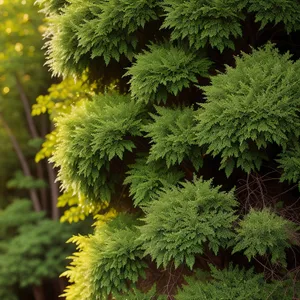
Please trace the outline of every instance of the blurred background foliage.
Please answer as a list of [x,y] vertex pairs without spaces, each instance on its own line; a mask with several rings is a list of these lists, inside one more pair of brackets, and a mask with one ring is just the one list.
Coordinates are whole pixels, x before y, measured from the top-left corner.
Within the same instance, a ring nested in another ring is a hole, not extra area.
[[[5,300],[26,299],[45,300],[57,299],[65,287],[66,279],[58,279],[68,262],[66,258],[75,250],[74,245],[64,243],[74,234],[87,234],[91,224],[88,219],[86,223],[74,224],[61,224],[58,220],[61,214],[57,206],[57,199],[60,193],[55,182],[56,171],[46,159],[52,154],[51,148],[55,139],[55,133],[52,122],[56,116],[69,110],[71,105],[76,103],[79,99],[88,98],[92,90],[82,89],[84,78],[75,83],[72,79],[59,83],[60,79],[53,79],[45,66],[45,56],[43,35],[46,29],[45,17],[34,4],[35,0],[0,0],[0,146],[0,299]],[[41,114],[48,111],[50,117]]]
[[[26,97],[31,106],[38,95],[44,93],[51,80],[46,68],[43,66],[44,62],[44,51],[41,49],[43,44],[42,35],[45,29],[43,21],[43,15],[39,14],[33,0],[16,0],[6,1],[0,0],[0,16],[1,20],[0,27],[0,105],[1,121],[6,123],[17,138],[19,144],[26,157],[31,158],[36,150],[27,144],[32,137],[28,129],[24,107],[21,97]],[[13,176],[14,172],[19,168],[16,155],[13,152],[13,148],[6,130],[1,125],[0,130],[1,145],[0,146],[0,174],[1,178],[0,191],[0,206],[3,207],[11,200],[12,193],[11,189],[7,194],[6,181]],[[41,127],[37,130],[41,131]]]

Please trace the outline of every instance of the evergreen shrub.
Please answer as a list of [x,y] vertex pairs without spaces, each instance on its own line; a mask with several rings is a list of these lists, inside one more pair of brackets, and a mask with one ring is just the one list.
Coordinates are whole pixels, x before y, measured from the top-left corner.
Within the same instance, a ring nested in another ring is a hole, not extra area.
[[[55,120],[55,146],[51,148],[52,160],[59,169],[58,177],[65,192],[60,201],[61,205],[75,205],[74,210],[82,219],[90,212],[99,214],[94,234],[85,237],[79,236],[72,239],[79,246],[65,274],[70,282],[65,292],[66,300],[79,299],[155,299],[160,296],[170,299],[231,299],[299,299],[299,202],[299,190],[294,188],[299,184],[300,86],[300,13],[300,2],[296,0],[100,0],[70,0],[66,2],[50,1],[62,5],[54,10],[49,5],[44,7],[50,19],[47,35],[48,62],[53,74],[81,78],[84,71],[91,86],[92,100],[86,99],[71,110]],[[191,276],[206,271],[206,276]]]

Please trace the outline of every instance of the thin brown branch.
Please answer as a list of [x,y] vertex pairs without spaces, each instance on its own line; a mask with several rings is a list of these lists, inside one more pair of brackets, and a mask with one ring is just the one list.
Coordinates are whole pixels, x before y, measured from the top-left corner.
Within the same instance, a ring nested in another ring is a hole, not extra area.
[[18,76],[19,75],[15,74],[16,85],[22,102],[25,113],[26,119],[29,129],[30,133],[33,138],[38,138],[39,136],[33,119],[31,113],[31,107],[30,102],[27,96],[24,88],[21,81]]
[[[40,188],[40,197],[43,210],[47,210],[47,193],[46,188]],[[37,178],[41,179],[41,180],[45,181],[45,178],[42,165],[40,164],[42,163],[37,163],[36,168],[37,174]]]
[[53,164],[48,162],[47,165],[47,169],[49,177],[49,181],[51,194],[51,205],[52,219],[57,220],[58,220],[60,216],[59,209],[57,206],[57,200],[59,196],[59,187],[57,182],[56,181],[56,177],[54,168]]
[[[0,122],[6,131],[16,153],[20,163],[25,176],[32,176],[31,173],[28,163],[17,140],[9,126],[4,119],[2,113],[0,113]],[[41,211],[41,207],[37,193],[35,189],[29,189],[29,191],[30,197],[33,202],[33,204],[35,211]]]

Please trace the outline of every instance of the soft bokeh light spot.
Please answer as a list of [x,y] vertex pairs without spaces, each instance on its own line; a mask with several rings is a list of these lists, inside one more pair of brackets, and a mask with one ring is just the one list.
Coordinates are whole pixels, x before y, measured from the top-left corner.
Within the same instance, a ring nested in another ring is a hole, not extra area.
[[9,26],[8,28],[5,29],[7,30],[5,30],[7,34],[9,34],[13,31],[12,30]]
[[26,22],[29,20],[29,15],[28,14],[24,14],[23,17],[23,21]]
[[46,31],[47,27],[43,25],[41,25],[38,27],[38,30],[40,33],[44,33]]
[[4,4],[4,0],[0,0],[0,5],[3,5]]
[[10,88],[8,87],[4,87],[3,89],[3,93],[6,94],[8,94],[10,92]]
[[23,49],[23,44],[19,43],[16,43],[15,45],[15,49],[17,52],[21,52]]

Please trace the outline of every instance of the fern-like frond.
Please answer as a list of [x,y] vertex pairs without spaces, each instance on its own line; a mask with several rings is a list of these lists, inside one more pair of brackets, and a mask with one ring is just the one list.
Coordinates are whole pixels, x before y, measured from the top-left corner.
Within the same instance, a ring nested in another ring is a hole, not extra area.
[[140,106],[130,101],[130,96],[122,96],[115,93],[102,95],[95,96],[93,101],[87,102],[82,107],[75,107],[70,114],[58,118],[57,126],[58,130],[57,137],[57,145],[52,158],[56,166],[60,167],[59,174],[59,178],[62,182],[62,187],[66,190],[72,190],[80,196],[82,194],[87,197],[90,201],[110,201],[111,194],[113,191],[113,186],[118,174],[110,172],[110,167],[112,160],[122,160],[124,152],[128,151],[132,151],[135,146],[133,141],[128,137],[141,135],[142,117],[143,111]]
[[74,237],[70,241],[77,244],[78,252],[73,254],[72,259],[67,271],[61,274],[69,279],[70,284],[66,289],[64,295],[67,300],[87,300],[94,299],[105,300],[110,295],[128,291],[128,284],[137,282],[138,278],[144,274],[145,263],[142,260],[143,253],[140,244],[137,240],[139,233],[135,226],[139,224],[132,216],[121,215],[120,215],[97,228],[94,234],[84,237]]
[[55,73],[66,75],[70,73],[81,74],[90,64],[90,59],[101,57],[107,66],[112,59],[119,62],[121,54],[131,60],[139,42],[136,32],[143,29],[146,23],[158,19],[157,12],[160,3],[154,0],[138,0],[134,1],[128,0],[97,1],[91,0],[84,1],[78,0],[72,0],[68,6],[64,9],[63,14],[58,17],[51,20],[51,26],[48,34],[51,38],[48,44],[48,63]]
[[197,145],[195,128],[197,123],[195,117],[195,113],[192,108],[185,107],[181,109],[179,108],[173,109],[160,107],[156,107],[157,113],[158,115],[150,114],[155,122],[145,125],[142,129],[147,132],[146,138],[147,137],[151,138],[151,147],[148,162],[157,161],[162,159],[165,160],[168,167],[181,163],[185,159],[191,161],[197,170],[203,165],[203,156],[204,152],[202,148]]
[[208,70],[212,63],[207,59],[192,51],[188,51],[180,46],[175,46],[165,43],[166,44],[158,45],[154,44],[149,46],[149,50],[137,55],[136,57],[136,61],[126,74],[131,76],[130,83],[130,88],[133,98],[138,102],[142,102],[146,103],[151,102],[157,102],[166,101],[168,94],[178,95],[184,88],[188,88],[193,83],[197,83],[197,77],[202,76],[208,76]]
[[276,161],[280,163],[279,167],[284,170],[280,180],[283,181],[287,181],[291,184],[293,183],[298,184],[298,185],[300,191],[300,147],[298,143],[298,141],[297,140],[295,144],[294,142],[294,146],[288,149],[281,154],[279,159]]
[[289,53],[282,55],[269,43],[264,49],[254,50],[252,54],[245,54],[241,57],[236,58],[236,68],[228,67],[225,74],[220,74],[211,78],[211,86],[203,87],[207,98],[207,103],[203,104],[198,115],[198,140],[200,145],[208,144],[208,151],[214,155],[221,155],[222,160],[220,168],[224,168],[228,177],[235,167],[240,167],[248,173],[252,170],[259,170],[263,160],[266,156],[265,149],[272,144],[276,144],[285,149],[291,139],[297,139],[300,133],[299,105],[300,89],[300,63],[291,61]]
[[219,1],[203,0],[182,1],[176,0],[164,0],[164,6],[166,13],[166,17],[163,24],[163,28],[168,28],[172,29],[171,37],[173,41],[178,39],[183,40],[187,39],[189,43],[190,47],[197,49],[204,48],[207,44],[218,49],[222,52],[227,47],[234,49],[234,43],[233,39],[242,36],[241,19],[242,21],[245,17],[241,10],[245,5],[246,1],[234,0],[223,0]]
[[265,282],[263,274],[255,274],[253,269],[248,270],[240,269],[230,264],[228,269],[220,270],[211,265],[211,272],[212,280],[204,282],[202,276],[198,275],[191,277],[186,277],[187,285],[184,285],[175,297],[176,300],[215,300],[219,299],[226,300],[250,300],[281,299],[281,298],[273,297],[281,287],[274,284],[269,284]]
[[195,255],[204,253],[205,246],[208,245],[216,255],[221,247],[225,248],[234,235],[232,228],[232,224],[236,219],[234,212],[234,208],[237,204],[232,191],[228,193],[218,191],[221,187],[213,187],[211,181],[204,181],[200,179],[193,182],[187,182],[182,184],[182,188],[174,187],[167,189],[161,192],[157,200],[152,201],[146,209],[145,224],[140,227],[141,233],[141,241],[143,241],[143,249],[145,249],[145,255],[149,254],[158,266],[162,265],[165,267],[174,260],[175,268],[184,263],[192,270],[195,260]]
[[64,7],[65,6],[70,2],[66,0],[36,0],[34,4],[38,4],[41,8],[42,6],[41,12],[42,12],[47,16],[51,16],[49,15],[61,13]]
[[272,263],[281,262],[284,266],[286,263],[285,249],[291,247],[292,242],[290,238],[296,230],[296,225],[293,223],[285,219],[266,209],[263,210],[259,211],[251,210],[240,223],[235,240],[235,245],[233,249],[233,253],[241,251],[246,255],[249,260],[257,255],[262,256],[271,254],[271,259]]
[[178,171],[176,168],[170,168],[168,169],[163,161],[151,162],[147,162],[147,158],[142,158],[136,160],[135,164],[131,166],[131,170],[127,172],[128,175],[125,180],[124,184],[130,184],[130,195],[133,196],[134,204],[136,206],[143,206],[150,202],[157,197],[158,193],[161,189],[169,187],[178,183],[184,176],[183,172]]
[[299,30],[300,28],[300,18],[299,14],[300,8],[300,2],[293,0],[249,0],[248,7],[248,11],[255,13],[255,21],[261,23],[261,29],[265,27],[269,23],[275,23],[273,24],[283,23],[288,33],[292,31]]

